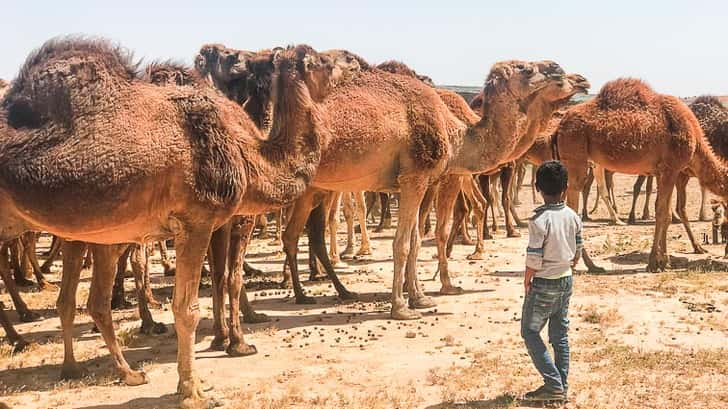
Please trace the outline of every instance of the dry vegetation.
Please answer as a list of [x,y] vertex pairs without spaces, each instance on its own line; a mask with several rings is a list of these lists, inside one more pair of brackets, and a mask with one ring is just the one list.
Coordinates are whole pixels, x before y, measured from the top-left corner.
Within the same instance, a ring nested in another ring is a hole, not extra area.
[[[265,240],[253,241],[250,262],[272,275],[257,279],[250,286],[249,296],[258,310],[274,318],[270,324],[246,325],[246,339],[259,348],[258,356],[230,359],[222,353],[206,350],[212,337],[210,287],[202,288],[202,317],[197,344],[197,367],[208,391],[224,408],[319,408],[523,408],[518,397],[540,384],[519,335],[522,294],[522,265],[526,238],[506,239],[502,231],[486,244],[489,256],[483,263],[465,260],[471,247],[456,245],[451,270],[457,274],[456,281],[469,291],[458,297],[437,297],[438,306],[416,322],[390,321],[387,302],[391,281],[391,230],[373,236],[373,256],[338,268],[345,283],[361,295],[357,303],[339,303],[327,282],[305,284],[312,294],[319,297],[317,305],[299,306],[292,303],[290,291],[276,290],[272,281],[280,279],[281,254]],[[711,255],[692,255],[681,225],[672,225],[668,234],[675,270],[661,274],[644,274],[653,224],[625,227],[607,226],[604,220],[587,223],[587,243],[608,271],[606,275],[577,274],[571,308],[572,362],[568,408],[727,408],[728,400],[728,267],[722,258],[723,246],[707,246]],[[138,334],[138,316],[134,308],[114,313],[118,334],[131,365],[147,370],[151,383],[133,388],[119,385],[100,335],[91,331],[90,319],[80,307],[76,319],[76,354],[89,376],[73,383],[57,381],[63,354],[58,318],[54,310],[56,291],[23,293],[31,307],[45,314],[42,321],[17,326],[35,345],[19,355],[0,343],[0,400],[16,408],[176,408],[175,335],[147,336]],[[420,276],[428,292],[438,290],[438,282],[429,281],[436,268],[433,242],[425,240],[420,258]],[[154,264],[153,286],[160,301],[171,296],[171,279],[162,277],[160,265]],[[622,214],[627,210],[632,179],[619,176],[617,192]],[[77,303],[82,307],[88,293],[88,270],[83,275]],[[168,304],[153,313],[156,319],[173,326]],[[708,223],[693,223],[697,234],[708,230]],[[529,191],[521,213],[531,207]],[[58,265],[49,279],[59,282]],[[698,197],[696,183],[691,182],[691,196]],[[11,306],[7,294],[1,294],[0,301]],[[698,215],[694,204],[689,214]]]

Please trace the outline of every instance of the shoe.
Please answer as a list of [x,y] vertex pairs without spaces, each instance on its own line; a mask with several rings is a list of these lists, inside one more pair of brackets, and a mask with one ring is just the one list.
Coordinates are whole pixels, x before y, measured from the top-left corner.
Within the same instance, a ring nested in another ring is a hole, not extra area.
[[531,401],[564,401],[566,397],[563,391],[555,389],[546,385],[544,385],[533,391],[529,392],[524,395],[524,400]]

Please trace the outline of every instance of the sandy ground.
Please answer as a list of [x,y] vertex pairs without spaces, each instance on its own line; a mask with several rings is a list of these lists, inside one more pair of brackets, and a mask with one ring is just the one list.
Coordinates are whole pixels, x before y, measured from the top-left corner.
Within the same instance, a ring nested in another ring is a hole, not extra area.
[[[398,322],[390,320],[388,313],[392,276],[391,245],[394,229],[373,236],[373,255],[362,260],[344,262],[336,268],[346,286],[360,295],[358,302],[340,303],[328,282],[303,283],[319,303],[307,306],[294,305],[290,291],[276,289],[284,256],[266,240],[254,240],[248,260],[271,275],[249,282],[249,294],[257,310],[274,318],[269,324],[246,325],[246,340],[259,348],[259,355],[236,359],[208,349],[212,336],[210,285],[202,289],[202,318],[198,331],[196,367],[208,390],[226,408],[524,408],[518,397],[540,384],[518,332],[523,293],[522,274],[526,237],[505,239],[502,227],[495,239],[486,242],[488,258],[479,262],[465,260],[472,246],[456,245],[451,264],[458,283],[468,290],[461,296],[436,296],[438,306],[426,312],[420,321]],[[693,255],[682,225],[671,225],[668,235],[674,269],[661,275],[644,273],[654,222],[646,221],[637,226],[608,226],[604,208],[595,213],[596,221],[586,223],[586,242],[595,259],[609,271],[603,275],[577,274],[571,308],[572,367],[569,408],[728,408],[728,279],[721,245],[708,245],[709,255]],[[153,282],[158,299],[168,301],[162,309],[152,311],[156,319],[168,324],[171,334],[156,336],[138,335],[139,320],[135,308],[115,313],[126,356],[132,366],[145,368],[151,382],[134,388],[118,384],[101,336],[91,331],[90,318],[84,312],[89,272],[84,272],[79,292],[79,313],[76,318],[76,356],[90,375],[81,381],[60,382],[58,376],[63,354],[59,322],[54,306],[57,292],[28,290],[23,294],[30,306],[44,315],[44,320],[17,326],[35,345],[26,352],[13,355],[7,345],[0,346],[0,400],[14,408],[169,408],[176,406],[175,340],[168,300],[171,295],[171,280],[162,276],[160,264],[154,263]],[[427,291],[436,293],[440,283],[431,279],[436,268],[434,242],[426,237],[420,254],[419,275]],[[620,213],[626,217],[631,199],[632,177],[617,176],[617,191]],[[697,220],[699,195],[695,180],[690,184],[690,217]],[[534,206],[528,187],[522,193],[521,215],[527,215]],[[694,222],[695,234],[709,233],[710,224]],[[300,265],[306,267],[304,239],[302,243]],[[49,279],[59,283],[59,265]],[[0,300],[11,306],[8,294],[1,294]],[[133,280],[127,279],[127,289],[133,289]],[[343,249],[345,233],[338,234]]]

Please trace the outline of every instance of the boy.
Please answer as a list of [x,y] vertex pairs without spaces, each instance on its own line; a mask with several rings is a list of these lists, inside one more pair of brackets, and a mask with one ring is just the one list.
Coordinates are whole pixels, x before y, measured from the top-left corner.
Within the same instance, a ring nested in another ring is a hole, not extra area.
[[[524,281],[525,293],[521,324],[521,333],[531,358],[536,368],[543,377],[544,385],[525,395],[525,400],[544,401],[565,401],[568,387],[567,380],[569,361],[568,326],[568,309],[570,297],[572,293],[572,269],[578,261],[582,246],[581,232],[582,228],[579,216],[563,203],[568,181],[567,169],[559,161],[547,161],[539,167],[536,174],[536,188],[542,196],[545,204],[537,208],[529,222],[529,241],[527,251],[525,277]],[[539,333],[548,322],[549,341],[553,347],[555,359],[552,359]]]

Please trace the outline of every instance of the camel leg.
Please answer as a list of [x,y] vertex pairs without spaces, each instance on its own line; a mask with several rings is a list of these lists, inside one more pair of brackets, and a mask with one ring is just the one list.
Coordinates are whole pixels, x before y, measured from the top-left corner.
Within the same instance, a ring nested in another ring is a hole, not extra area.
[[441,286],[440,293],[446,295],[462,294],[462,288],[453,286],[450,277],[446,249],[446,245],[449,233],[452,228],[452,222],[451,217],[457,197],[461,189],[462,181],[462,177],[458,176],[447,176],[441,180],[438,192],[436,213],[436,235],[438,262],[438,270],[440,273]]
[[642,175],[637,177],[635,182],[633,186],[633,197],[632,204],[628,219],[628,224],[632,225],[636,224],[636,206],[640,192],[641,192],[642,186],[647,177]]
[[[238,357],[255,354],[257,351],[255,347],[245,343],[242,332],[240,322],[240,314],[241,294],[245,294],[245,291],[242,274],[242,257],[247,246],[247,242],[253,229],[246,226],[250,222],[243,218],[239,218],[233,222],[229,245],[230,247],[228,261],[227,259],[229,273],[227,279],[229,297],[230,313],[229,344],[226,350],[227,355]],[[252,310],[246,294],[245,299],[248,308]],[[263,316],[261,318],[267,319],[267,317]]]
[[538,201],[537,194],[535,185],[537,168],[536,166],[532,164],[531,167],[531,181],[532,203],[537,205]]
[[676,183],[677,175],[664,172],[657,179],[657,196],[655,208],[656,218],[655,234],[647,268],[647,272],[654,272],[663,271],[668,267],[669,259],[666,249],[666,237],[668,228],[671,221],[671,196]]
[[154,303],[159,304],[154,298],[151,289],[149,279],[149,273],[150,267],[149,262],[148,245],[153,247],[153,243],[146,245],[133,245],[129,246],[130,251],[130,264],[134,275],[135,287],[137,294],[139,312],[142,323],[140,332],[144,334],[162,334],[167,332],[167,327],[162,323],[155,322],[150,311],[150,305]]
[[94,256],[94,262],[93,271],[87,306],[89,313],[100,331],[118,371],[125,384],[132,386],[148,383],[146,376],[143,371],[133,371],[123,356],[114,331],[111,313],[111,301],[115,275],[118,260],[121,255],[129,246],[125,245],[92,245]]
[[31,311],[21,297],[14,278],[12,275],[11,266],[9,263],[9,251],[10,243],[4,243],[0,249],[0,275],[5,284],[6,289],[12,300],[19,318],[21,322],[31,322],[39,319],[40,315]]
[[704,254],[708,252],[696,241],[687,216],[686,206],[687,204],[687,192],[686,192],[689,176],[682,173],[678,175],[676,184],[677,196],[677,201],[676,210],[684,226],[690,241],[693,247],[694,254]]
[[381,210],[379,202],[379,194],[376,192],[368,191],[364,192],[365,200],[366,214],[366,218],[367,222],[375,223],[377,215],[381,216]]
[[175,328],[178,340],[177,357],[179,381],[178,386],[178,392],[182,401],[180,406],[187,408],[207,407],[206,402],[199,379],[193,370],[194,356],[195,334],[199,319],[199,286],[201,278],[201,272],[207,248],[210,242],[213,230],[211,226],[193,228],[191,226],[184,230],[178,231],[175,238],[175,246],[177,250],[177,269],[175,277],[175,287],[172,305],[175,321]]
[[361,245],[356,255],[359,256],[372,255],[371,246],[366,224],[366,205],[363,191],[359,191],[357,192],[353,192],[354,201],[356,206],[356,214],[359,221],[361,238]]
[[[401,188],[400,199],[399,219],[393,242],[393,255],[394,261],[391,316],[395,319],[402,320],[419,319],[422,315],[415,310],[409,308],[403,297],[403,289],[405,274],[409,273],[409,293],[411,298],[410,305],[425,307],[433,306],[434,302],[422,293],[417,279],[416,268],[416,260],[419,244],[418,213],[428,186],[428,178],[417,175],[409,175],[407,176],[399,176],[399,184]],[[446,236],[438,237],[438,248],[444,251],[444,244]],[[452,205],[448,209],[447,216],[452,215]],[[438,208],[442,205],[438,202]]]
[[[457,235],[457,230],[453,227],[462,223],[469,211],[465,198],[461,191],[458,194],[453,207],[453,212],[451,226],[448,236],[445,251],[445,255],[448,259],[451,255],[455,239]],[[433,256],[439,259],[439,252]]]
[[[238,277],[232,277],[232,274],[240,274],[239,269],[241,263],[245,272],[246,267],[245,256],[247,251],[247,247],[251,240],[253,231],[255,227],[253,218],[249,217],[242,217],[233,221],[232,225],[228,259],[228,290],[231,298],[233,291],[239,294],[237,303],[243,314],[243,322],[253,324],[267,322],[271,319],[266,315],[261,313],[257,313],[252,306],[247,296],[244,280],[241,277],[238,284]],[[233,304],[231,301],[231,317],[238,315],[233,315]],[[235,289],[231,287],[231,283],[235,285]],[[236,286],[240,286],[239,290]]]
[[616,214],[620,213],[617,207],[616,198],[614,191],[614,172],[606,169],[604,171],[605,181],[605,185],[608,195],[610,201],[613,209]]
[[89,248],[86,253],[83,264],[83,269],[87,269],[91,268],[93,264],[93,259],[92,252]]
[[471,206],[475,216],[477,233],[476,236],[476,243],[474,251],[471,255],[467,256],[467,260],[481,260],[485,258],[484,250],[483,229],[484,219],[486,218],[485,209],[487,202],[485,198],[480,191],[476,181],[472,176],[463,177],[462,184],[463,191],[470,198]]
[[390,198],[389,193],[380,192],[379,195],[381,209],[381,213],[380,222],[374,232],[380,232],[391,227],[392,215],[391,217]]
[[701,201],[699,217],[699,221],[710,221],[712,220],[710,208],[708,201],[708,190],[703,186],[701,186]]
[[597,199],[592,210],[587,212],[588,206],[588,200],[593,182],[594,182],[594,171],[590,166],[587,171],[586,178],[584,182],[584,185],[581,191],[582,199],[582,220],[587,221],[591,220],[589,214],[596,212],[598,208],[599,198],[601,194],[598,190],[602,187],[597,183]]
[[340,254],[342,258],[352,258],[354,254],[354,243],[355,239],[354,234],[354,212],[351,192],[346,192],[341,194],[342,199],[342,212],[346,221],[347,243],[344,251]]
[[[569,184],[567,190],[567,204],[572,210],[576,211],[579,206],[579,196],[584,192],[587,182],[591,183],[589,180],[589,167],[587,162],[576,162],[571,163],[564,162],[569,174]],[[600,274],[606,272],[603,268],[596,265],[591,259],[585,247],[582,251],[582,259],[587,267],[589,273],[596,274]]]
[[0,323],[5,331],[8,340],[10,344],[14,345],[13,352],[15,353],[23,351],[29,344],[15,329],[9,318],[6,313],[4,305],[0,301]]
[[309,245],[314,254],[314,258],[320,260],[322,265],[338,294],[338,297],[343,300],[351,300],[356,299],[357,295],[347,290],[341,282],[335,272],[332,264],[328,258],[325,246],[325,231],[324,224],[325,216],[323,206],[317,206],[311,210],[311,212],[306,223],[306,230],[308,231]]
[[[228,278],[227,262],[229,253],[229,248],[231,241],[231,221],[214,231],[211,236],[208,259],[210,266],[212,282],[213,318],[213,332],[214,336],[210,346],[210,350],[220,351],[225,350],[225,344],[228,340],[229,332],[227,323],[225,319],[225,295]],[[256,224],[256,217],[252,216],[254,229]]]
[[513,224],[511,209],[511,200],[510,193],[512,189],[514,169],[512,165],[502,168],[500,177],[502,189],[501,200],[502,205],[505,211],[505,224],[507,235],[507,237],[521,237],[520,233],[515,228]]
[[338,224],[339,221],[338,216],[338,212],[342,198],[342,193],[338,192],[330,192],[324,201],[324,207],[326,211],[329,233],[329,258],[334,266],[340,262],[340,258],[338,250],[337,236]]
[[[498,195],[500,189],[498,187],[498,183],[500,179],[500,171],[497,175],[490,179],[491,183],[491,190],[494,195],[494,197]],[[504,217],[504,210],[502,206],[502,201],[495,200],[495,209],[497,212],[499,217]],[[498,227],[497,223],[495,220],[495,216],[494,214],[493,231],[496,232]]]
[[61,323],[64,346],[64,358],[61,370],[61,379],[77,379],[83,377],[83,372],[75,359],[73,351],[73,325],[77,307],[76,300],[76,292],[82,268],[82,263],[87,247],[86,243],[61,240],[63,260],[61,288],[57,300],[57,308]]
[[49,283],[45,278],[37,258],[36,251],[37,241],[40,235],[39,233],[33,232],[28,232],[20,236],[24,249],[24,256],[32,268],[33,273],[36,278],[38,286],[41,290],[57,289],[57,286]]
[[525,177],[526,170],[525,167],[525,162],[520,161],[516,163],[516,180],[512,192],[512,201],[511,201],[513,205],[521,205],[522,203],[520,199],[520,190],[523,184]]
[[158,244],[160,252],[161,263],[164,272],[164,276],[175,276],[175,267],[171,265],[170,259],[168,255],[168,250],[167,245],[165,240],[160,240]]
[[[286,254],[286,264],[289,268],[296,300],[296,304],[314,304],[316,299],[305,295],[302,286],[300,282],[297,261],[298,243],[299,238],[304,229],[305,225],[314,206],[314,191],[308,190],[302,196],[297,199],[292,208],[292,212],[289,218],[283,234],[283,240],[284,250]],[[322,208],[321,212],[329,213],[321,206],[317,206]],[[328,196],[332,196],[329,192]]]
[[596,165],[593,172],[597,184],[599,197],[597,198],[602,200],[606,206],[609,213],[610,213],[611,223],[617,225],[624,225],[624,222],[621,221],[609,196],[609,190],[606,179],[606,171],[603,167]]
[[418,220],[420,232],[420,237],[425,237],[430,231],[430,227],[427,222],[429,219],[429,215],[432,209],[435,198],[437,196],[439,187],[439,183],[436,183],[428,187],[426,191],[419,209]]
[[63,240],[56,236],[53,237],[50,249],[48,253],[48,257],[40,267],[41,271],[45,274],[50,274],[50,269],[53,263],[57,258],[60,252]]
[[124,282],[126,274],[127,263],[132,250],[130,245],[120,256],[117,261],[117,265],[113,288],[112,290],[111,307],[113,309],[121,309],[130,308],[131,304],[126,301],[125,296]]
[[653,188],[654,176],[648,176],[647,178],[645,202],[642,215],[642,220],[649,220],[651,216],[650,213],[650,207],[651,209],[650,202],[651,196],[653,192]]
[[482,235],[483,239],[491,239],[493,238],[488,227],[488,211],[490,208],[493,218],[494,225],[496,223],[495,219],[494,206],[493,208],[495,199],[492,193],[490,185],[490,176],[483,174],[477,175],[478,184],[480,188],[482,194],[485,199],[483,226]]
[[272,246],[276,246],[280,247],[282,244],[282,239],[283,213],[283,209],[279,209],[273,212],[274,215],[274,219],[276,223],[275,231],[274,235],[275,235],[274,239],[268,244]]
[[16,285],[26,287],[35,285],[32,281],[27,278],[29,274],[29,269],[26,269],[27,265],[24,265],[24,247],[20,238],[17,238],[9,242],[10,256],[14,279]]

